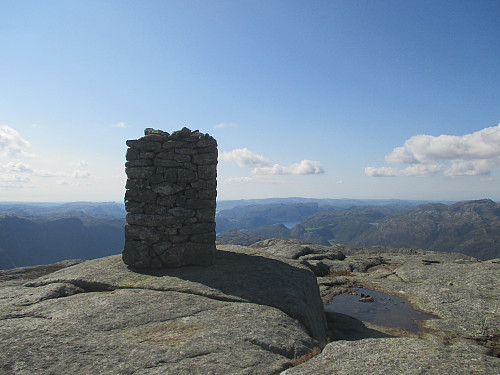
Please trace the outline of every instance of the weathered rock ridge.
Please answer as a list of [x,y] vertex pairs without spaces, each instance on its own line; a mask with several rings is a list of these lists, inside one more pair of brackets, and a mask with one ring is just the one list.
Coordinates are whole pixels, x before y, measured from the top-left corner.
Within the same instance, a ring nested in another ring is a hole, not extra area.
[[[500,374],[500,260],[480,261],[466,255],[385,248],[359,248],[343,245],[328,247],[291,240],[270,239],[256,244],[251,247],[219,246],[213,266],[158,270],[149,272],[130,269],[116,256],[88,261],[68,267],[71,263],[0,272],[0,374],[82,374],[93,373],[116,374],[365,374],[477,374]],[[362,322],[345,314],[324,312],[321,296],[326,303],[334,295],[358,286],[408,298],[414,306],[440,317],[422,322],[418,333]]]
[[308,244],[294,240],[279,240],[273,239],[260,242],[251,246],[281,259],[293,259],[307,266],[317,274],[323,301],[328,302],[334,295],[361,287],[407,298],[417,309],[437,315],[440,318],[421,321],[419,333],[362,322],[346,315],[335,313],[327,313],[331,341],[317,357],[298,366],[284,371],[286,375],[307,374],[436,374],[450,373],[459,374],[474,374],[479,373],[500,374],[500,286],[500,260],[481,261],[467,255],[382,247],[361,248],[345,245],[329,247]]
[[277,373],[291,366],[296,358],[308,353],[326,339],[326,321],[315,277],[309,269],[292,261],[278,260],[260,256],[250,249],[228,246],[219,249],[212,267],[188,267],[147,272],[137,272],[124,265],[119,255],[85,262],[46,275],[23,284],[22,272],[7,271],[2,274],[0,293],[0,373],[11,374],[87,374],[94,373],[123,374],[229,374],[266,374]]

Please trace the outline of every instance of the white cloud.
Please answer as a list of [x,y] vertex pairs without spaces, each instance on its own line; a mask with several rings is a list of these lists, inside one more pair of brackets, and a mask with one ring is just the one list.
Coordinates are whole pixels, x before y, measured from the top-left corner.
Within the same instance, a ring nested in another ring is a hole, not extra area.
[[500,165],[499,159],[490,159],[492,160],[484,159],[478,160],[453,160],[450,167],[445,170],[444,173],[447,176],[465,176],[488,175],[491,173],[491,169],[495,167]]
[[24,150],[30,147],[30,143],[21,137],[19,133],[14,129],[3,124],[0,128],[0,151],[9,156],[17,157],[20,156],[35,156],[28,153]]
[[296,175],[319,174],[324,173],[324,170],[319,161],[303,160],[298,163],[295,163],[289,166],[282,166],[278,164],[274,164],[273,166],[261,167],[253,169],[252,174],[256,174],[259,175],[263,174],[268,175]]
[[6,164],[0,164],[0,178],[3,176],[16,176],[18,179],[18,181],[22,181],[24,177],[23,176],[29,175],[39,177],[67,177],[69,174],[62,172],[53,172],[41,169],[36,169],[22,162],[10,162]]
[[6,164],[0,164],[0,172],[7,173],[33,173],[33,169],[29,166],[21,162],[13,163],[15,162],[10,162]]
[[120,123],[113,124],[112,127],[119,128],[127,128],[127,126],[125,122],[118,122]]
[[22,182],[26,182],[30,181],[30,178],[27,176],[23,176],[11,174],[3,174],[1,175],[0,176],[0,182],[4,183],[7,182],[11,183],[14,182],[18,183]]
[[220,128],[237,127],[238,125],[234,123],[220,123],[214,126],[216,127],[213,127],[218,129]]
[[230,178],[226,178],[223,182],[228,183],[243,183],[252,181],[256,178],[250,177],[234,177]]
[[224,161],[233,161],[237,163],[241,167],[262,167],[270,165],[269,160],[265,157],[255,153],[251,151],[246,148],[238,148],[240,149],[235,149],[229,152],[222,152],[219,156],[220,159]]
[[403,169],[399,169],[394,167],[379,167],[381,168],[369,167],[365,168],[365,172],[368,176],[373,177],[396,177],[409,176],[426,177],[434,175],[442,171],[443,169],[442,165],[436,164],[423,165],[421,164],[413,164]]
[[285,181],[273,178],[269,175],[252,175],[254,176],[234,177],[226,178],[220,181],[223,185],[230,184],[246,183],[255,182],[261,184],[288,184]]
[[476,132],[460,136],[448,135],[441,135],[437,137],[429,135],[417,135],[412,137],[405,142],[404,146],[396,148],[385,157],[386,162],[392,163],[411,164],[407,167],[402,169],[392,167],[365,167],[365,173],[369,176],[375,177],[396,176],[430,176],[440,173],[448,177],[463,176],[474,176],[490,174],[492,168],[500,167],[500,123],[498,126],[485,128]]
[[88,166],[88,162],[84,160],[79,160],[81,161],[73,162],[69,163],[70,166],[77,167],[83,167]]
[[222,152],[219,156],[219,158],[224,161],[234,161],[241,167],[255,167],[252,171],[252,175],[295,175],[318,174],[325,172],[319,161],[307,160],[302,160],[289,166],[286,166],[278,164],[273,164],[264,156],[255,153],[246,148],[238,148],[231,151]]
[[240,149],[242,148],[227,152],[223,152],[219,154],[219,158],[224,161],[234,161],[241,167],[255,167],[252,171],[252,175],[296,175],[319,174],[324,173],[324,170],[319,161],[303,160],[288,166],[283,166],[279,164],[271,164],[268,158],[253,152],[246,148]]
[[417,159],[411,154],[407,148],[403,147],[397,147],[389,154],[385,156],[385,161],[389,163],[418,163]]
[[55,172],[44,170],[36,169],[32,171],[35,176],[44,177],[49,177],[47,178],[56,177],[67,177],[68,175],[67,173],[59,171]]
[[488,159],[494,157],[500,157],[500,125],[486,128],[473,133],[461,136],[443,135],[436,137],[428,135],[417,135],[412,137],[406,141],[403,147],[399,147],[386,156],[386,161],[392,163],[423,163],[438,160],[465,159]]
[[72,173],[72,177],[75,178],[86,178],[90,177],[90,173],[88,171],[84,170],[76,170]]

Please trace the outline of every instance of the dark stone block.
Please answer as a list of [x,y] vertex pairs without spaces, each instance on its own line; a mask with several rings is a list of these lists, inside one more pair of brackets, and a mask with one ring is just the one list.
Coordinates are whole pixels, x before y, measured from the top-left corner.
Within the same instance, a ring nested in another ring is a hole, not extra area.
[[215,153],[205,153],[207,154],[203,154],[193,155],[193,163],[194,163],[198,165],[212,165],[217,163],[217,154]]
[[153,166],[153,161],[148,159],[136,159],[138,160],[134,160],[126,162],[125,165],[126,168],[135,167]]
[[132,240],[125,237],[125,243],[124,248],[122,252],[122,258],[125,263],[132,266],[139,268],[150,268],[151,264],[150,246],[148,246],[145,242]]
[[172,183],[176,183],[177,181],[177,169],[173,168],[169,168],[171,169],[167,169],[164,174],[164,181],[167,182]]
[[136,240],[141,240],[145,242],[153,244],[157,243],[161,241],[161,233],[150,228],[145,228],[133,225],[127,224],[125,226],[125,235],[129,238]]
[[186,207],[193,209],[206,209],[211,208],[215,209],[216,207],[216,203],[215,199],[191,199],[186,202]]
[[134,190],[146,189],[148,185],[149,187],[148,180],[146,179],[138,179],[128,178],[126,184],[126,189],[130,189]]
[[215,223],[195,223],[179,229],[179,233],[182,234],[190,234],[188,235],[202,234],[211,233],[211,232],[215,233],[215,227],[216,227]]
[[155,167],[130,167],[125,169],[128,178],[132,178],[134,179],[139,178],[143,178],[142,179],[151,177],[152,175],[155,171]]
[[163,185],[153,188],[153,191],[159,194],[160,195],[168,196],[169,195],[174,195],[186,189],[182,186],[176,184],[172,184],[170,185]]
[[126,153],[126,160],[128,161],[132,161],[137,159],[139,155],[139,151],[138,150],[133,148],[129,148]]
[[150,179],[152,185],[153,184],[159,184],[163,182],[164,180],[163,175],[161,174],[156,173],[152,175]]
[[185,146],[185,143],[183,142],[173,140],[169,140],[169,141],[163,143],[162,148],[165,149],[171,149],[180,148]]
[[175,225],[178,221],[172,216],[167,215],[149,214],[136,214],[128,213],[126,216],[126,220],[128,224],[142,226],[147,227],[162,226]]
[[188,183],[193,182],[197,180],[197,176],[196,175],[193,171],[185,169],[179,169],[177,172],[177,178],[180,184],[181,183]]
[[195,189],[200,190],[216,189],[217,184],[215,180],[199,180],[191,183],[191,187]]
[[200,179],[205,180],[212,180],[216,178],[217,174],[217,166],[215,165],[204,165],[198,167],[198,175]]
[[197,234],[191,235],[189,238],[191,242],[197,243],[210,244],[215,242],[216,238],[216,234],[214,232],[212,233]]
[[132,213],[137,213],[142,214],[140,213],[145,213],[144,210],[145,203],[137,202],[133,201],[125,200],[125,208],[127,212]]
[[123,261],[130,266],[144,268],[176,267],[187,265],[207,265],[212,264],[215,250],[215,224],[217,160],[217,143],[211,136],[184,128],[171,134],[158,130],[147,128],[143,138],[128,141],[126,172],[128,177],[126,186],[125,205],[127,212],[125,234],[126,239],[123,254]]
[[156,159],[169,160],[173,160],[175,153],[172,151],[167,152],[163,151],[156,154]]
[[156,203],[157,195],[154,191],[148,190],[132,189],[128,189],[130,190],[126,190],[125,196],[125,200],[128,201],[132,201],[142,203]]
[[177,154],[175,155],[174,156],[174,161],[180,162],[181,163],[190,162],[193,160],[191,159],[195,157],[198,155],[192,155],[194,156],[188,155]]
[[198,221],[198,222],[205,223],[209,222],[214,222],[215,216],[215,210],[211,208],[209,209],[205,209],[197,210],[196,217]]

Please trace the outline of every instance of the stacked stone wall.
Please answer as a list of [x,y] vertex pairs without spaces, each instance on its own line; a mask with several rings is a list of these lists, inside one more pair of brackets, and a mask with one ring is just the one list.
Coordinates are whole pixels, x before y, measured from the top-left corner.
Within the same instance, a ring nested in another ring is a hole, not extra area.
[[133,267],[146,268],[176,267],[186,265],[210,265],[213,261],[215,245],[216,176],[217,172],[217,144],[214,138],[209,135],[184,128],[171,134],[159,130],[145,129],[145,136],[137,140],[127,140],[126,167],[127,180],[125,198],[126,211],[125,244],[122,256],[125,263]]

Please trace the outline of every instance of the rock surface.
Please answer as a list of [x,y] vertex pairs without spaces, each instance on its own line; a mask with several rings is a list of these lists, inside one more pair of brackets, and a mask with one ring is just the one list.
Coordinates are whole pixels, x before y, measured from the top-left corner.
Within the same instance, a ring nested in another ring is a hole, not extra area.
[[[133,270],[124,265],[119,256],[98,259],[63,268],[76,262],[51,266],[42,277],[43,268],[13,270],[0,273],[0,374],[82,374],[93,373],[116,374],[287,374],[500,374],[500,260],[481,261],[465,255],[380,247],[362,248],[340,245],[329,247],[308,244],[301,241],[272,239],[247,247],[219,245],[212,267],[189,267],[148,272]],[[417,308],[440,317],[422,322],[417,333],[361,321],[343,313],[324,312],[320,295],[326,303],[335,295],[358,287],[385,292],[407,298]],[[331,342],[324,346],[326,335]]]
[[315,277],[310,270],[300,264],[258,256],[249,249],[229,245],[218,249],[214,263],[211,267],[189,267],[138,273],[124,265],[119,255],[85,262],[45,275],[21,285],[23,273],[1,278],[0,287],[0,374],[82,374],[97,373],[120,374],[161,374],[165,373],[214,374],[275,374],[293,365],[295,359],[309,352],[325,339],[326,321]]
[[317,375],[344,374],[433,374],[499,374],[499,359],[486,356],[479,352],[472,351],[470,347],[463,345],[446,346],[438,343],[431,343],[425,340],[410,338],[371,338],[357,341],[340,341],[328,344],[321,354],[299,366],[284,371],[281,375],[298,375],[313,374]]
[[[328,314],[330,337],[335,341],[327,345],[321,354],[306,362],[283,373],[287,375],[306,374],[441,374],[445,373],[468,374],[484,373],[500,375],[500,286],[500,260],[480,261],[467,255],[382,247],[364,248],[342,245],[331,247],[311,246],[300,241],[272,239],[255,245],[261,252],[302,262],[309,257],[329,266],[328,272],[310,267],[316,273],[323,299],[326,303],[335,295],[357,287],[375,290],[407,298],[414,306],[423,311],[437,315],[441,319],[432,319],[421,322],[422,331],[417,334],[400,329],[379,326],[372,323],[364,322],[343,314]],[[345,259],[336,255],[340,252],[346,254]]]

